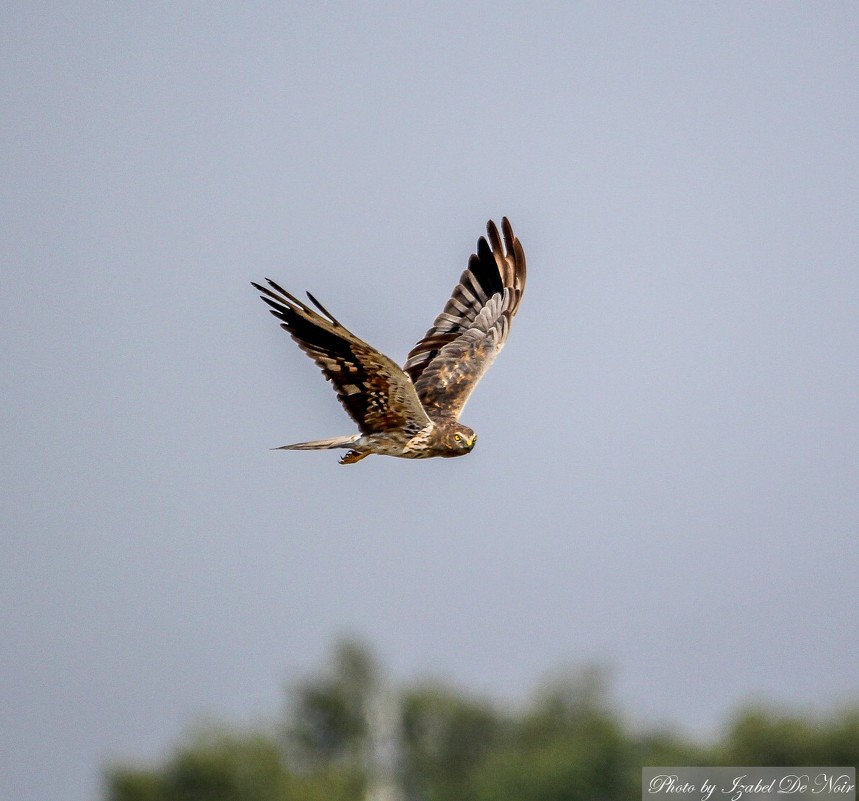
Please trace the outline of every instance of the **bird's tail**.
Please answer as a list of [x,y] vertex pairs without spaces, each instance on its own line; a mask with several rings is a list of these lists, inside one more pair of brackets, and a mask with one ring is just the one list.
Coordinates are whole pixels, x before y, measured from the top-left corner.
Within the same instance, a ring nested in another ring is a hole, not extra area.
[[341,448],[351,448],[360,438],[360,434],[349,435],[319,440],[298,443],[281,446],[273,449],[298,450],[317,450]]

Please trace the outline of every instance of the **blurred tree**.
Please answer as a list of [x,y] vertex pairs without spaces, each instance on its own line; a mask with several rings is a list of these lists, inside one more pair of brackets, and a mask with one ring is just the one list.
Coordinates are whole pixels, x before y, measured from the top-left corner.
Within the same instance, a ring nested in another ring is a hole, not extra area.
[[813,722],[794,716],[778,715],[764,709],[748,709],[738,715],[730,729],[725,744],[726,760],[729,764],[748,765],[789,766],[824,764],[818,760],[818,733]]
[[218,728],[199,733],[159,770],[117,767],[107,771],[107,798],[111,801],[354,801],[361,798],[363,782],[360,776],[350,771],[323,769],[304,774],[291,773],[285,764],[276,737],[261,733],[234,734]]
[[859,773],[859,705],[854,705],[843,709],[836,713],[831,723],[822,734],[822,751],[826,756],[827,762],[820,764],[827,764],[833,766],[853,766]]
[[640,765],[635,764],[633,743],[608,703],[606,672],[594,666],[562,674],[546,684],[537,695],[531,707],[516,724],[512,739],[506,747],[493,753],[475,773],[469,798],[478,801],[507,797],[525,801],[598,801],[602,799],[626,799],[639,796]]
[[633,755],[631,761],[636,772],[643,766],[675,766],[714,765],[711,750],[693,741],[683,738],[676,733],[668,731],[648,731],[633,738],[632,747]]
[[739,765],[808,766],[856,766],[859,762],[859,707],[847,708],[830,719],[807,717],[777,711],[766,707],[756,706],[742,711],[736,716],[721,747],[719,757],[724,764]]
[[760,706],[741,709],[720,741],[703,746],[669,731],[634,733],[609,702],[607,672],[597,667],[561,674],[544,684],[525,711],[513,713],[449,687],[421,684],[397,695],[383,689],[379,669],[367,647],[348,641],[337,644],[327,670],[293,687],[283,728],[285,739],[263,732],[237,732],[211,727],[198,731],[160,767],[151,769],[117,766],[107,770],[107,801],[364,801],[383,798],[410,801],[493,801],[509,798],[519,801],[617,801],[639,797],[642,765],[718,765],[857,766],[859,762],[859,705],[820,718],[780,712]]
[[106,774],[107,797],[109,801],[163,801],[167,798],[161,774],[155,770],[149,770],[120,766],[107,769]]
[[469,793],[463,796],[471,801],[494,801],[500,798],[514,798],[518,801],[601,801],[637,798],[639,785],[637,777],[630,777],[625,765],[622,744],[607,730],[605,736],[591,741],[586,741],[578,737],[556,737],[539,747],[513,748],[493,754],[475,773]]
[[559,672],[545,681],[536,694],[531,706],[521,721],[521,742],[534,744],[553,739],[558,735],[585,734],[593,727],[600,729],[614,722],[614,714],[610,705],[608,687],[608,670],[597,665],[588,665],[576,670]]
[[220,729],[211,729],[198,733],[191,743],[183,747],[179,751],[161,771],[115,769],[108,775],[109,801],[288,801],[290,780],[275,740],[262,734],[236,735]]
[[300,683],[291,693],[291,704],[285,729],[287,748],[296,763],[306,767],[320,767],[336,763],[361,769],[366,755],[368,732],[368,715],[370,706],[379,684],[378,667],[367,647],[353,641],[342,641],[336,646],[329,672],[317,678]]
[[496,747],[503,741],[507,727],[506,721],[489,703],[470,699],[455,691],[438,686],[424,686],[405,693],[402,699],[402,779],[407,798],[457,801],[464,797],[465,788],[475,767]]

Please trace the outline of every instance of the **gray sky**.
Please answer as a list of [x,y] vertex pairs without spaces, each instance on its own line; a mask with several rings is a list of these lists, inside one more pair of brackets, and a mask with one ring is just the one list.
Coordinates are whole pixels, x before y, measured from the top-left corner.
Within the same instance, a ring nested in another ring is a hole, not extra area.
[[[859,7],[852,3],[443,5],[95,4],[16,3],[0,9],[0,83],[3,109],[0,189],[2,460],[0,567],[0,799],[94,799],[105,759],[157,759],[200,714],[242,722],[279,712],[283,682],[317,666],[340,633],[366,637],[399,682],[430,673],[500,698],[520,701],[553,667],[599,661],[613,666],[617,698],[637,718],[711,731],[738,702],[761,697],[818,711],[859,695],[856,575],[859,570]],[[271,445],[354,431],[322,377],[271,319],[247,282],[269,275],[297,293],[309,288],[352,330],[400,361],[440,310],[488,218],[509,215],[529,257],[529,286],[507,348],[472,399],[463,418],[481,437],[469,458],[418,463],[378,458],[341,468],[336,453],[272,453]]]

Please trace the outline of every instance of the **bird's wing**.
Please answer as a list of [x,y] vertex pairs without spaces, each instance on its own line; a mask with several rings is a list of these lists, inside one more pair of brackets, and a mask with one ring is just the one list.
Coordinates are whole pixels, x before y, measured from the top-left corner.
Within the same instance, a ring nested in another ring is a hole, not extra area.
[[267,287],[253,283],[274,316],[281,320],[281,327],[287,330],[303,351],[311,357],[336,388],[338,399],[363,433],[398,430],[415,433],[431,423],[410,379],[398,365],[345,328],[308,292],[308,296],[319,313],[294,297],[269,278]]
[[479,239],[477,253],[471,256],[467,267],[441,314],[436,318],[433,325],[409,353],[404,369],[413,381],[419,397],[431,418],[458,418],[475,386],[494,360],[506,341],[512,319],[517,312],[525,286],[526,266],[524,251],[506,216],[502,222],[504,245],[493,221],[487,223],[487,237]]

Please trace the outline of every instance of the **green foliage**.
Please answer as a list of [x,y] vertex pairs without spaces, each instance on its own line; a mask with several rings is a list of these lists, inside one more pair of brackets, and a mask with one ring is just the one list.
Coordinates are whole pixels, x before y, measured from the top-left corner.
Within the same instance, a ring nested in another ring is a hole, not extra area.
[[840,766],[855,766],[859,772],[859,704],[846,708],[836,715],[829,726],[824,730],[821,743],[823,752],[827,755],[828,764]]
[[507,728],[506,722],[490,704],[465,698],[451,690],[440,687],[425,686],[404,694],[401,704],[402,728],[401,738],[403,782],[409,795],[415,798],[430,798],[440,801],[454,800],[462,798],[472,772],[496,746],[504,741]]
[[301,775],[288,769],[276,737],[263,733],[231,733],[221,729],[208,729],[198,733],[172,757],[162,769],[116,768],[108,771],[108,801],[350,801],[361,797],[364,779],[354,771],[327,769]]
[[859,765],[859,707],[845,709],[830,720],[799,716],[758,707],[754,707],[742,711],[736,716],[721,749],[720,757],[724,764],[787,766],[811,765],[854,766]]
[[108,801],[162,801],[167,798],[163,778],[157,771],[151,771],[126,767],[117,767],[107,770]]
[[296,760],[318,767],[334,761],[354,761],[359,759],[367,734],[367,705],[377,686],[377,667],[371,654],[364,646],[345,640],[336,646],[330,671],[324,675],[299,685],[293,693],[292,708],[286,728],[287,744]]
[[683,738],[673,732],[661,731],[651,731],[632,738],[632,764],[636,766],[636,776],[642,766],[675,766],[716,765],[708,750],[699,744]]
[[608,704],[604,673],[595,667],[560,676],[539,692],[531,708],[515,723],[511,744],[490,756],[475,774],[471,799],[481,801],[502,797],[514,797],[523,801],[577,801],[581,799],[633,798],[638,792],[638,767],[632,764],[633,751],[631,741]]
[[283,764],[279,750],[273,739],[263,734],[238,735],[219,730],[208,730],[198,734],[191,743],[181,748],[161,771],[128,770],[116,769],[109,775],[110,801],[290,801],[290,778]]
[[293,687],[282,739],[264,732],[238,732],[209,728],[188,739],[161,767],[146,769],[118,766],[107,771],[107,801],[364,801],[370,788],[399,784],[402,801],[492,801],[509,798],[519,801],[617,801],[639,797],[642,765],[808,765],[857,766],[859,762],[859,705],[825,718],[804,717],[758,706],[740,710],[719,742],[699,744],[670,731],[635,733],[610,704],[605,671],[596,668],[560,675],[543,687],[524,710],[514,713],[446,686],[420,685],[402,691],[391,711],[392,727],[378,729],[379,671],[368,649],[347,641],[338,645],[327,670]]
[[473,778],[470,798],[474,801],[493,801],[499,798],[515,798],[519,801],[572,801],[615,798],[619,799],[635,797],[637,790],[634,780],[630,781],[625,768],[623,743],[613,736],[588,742],[577,736],[565,738],[556,735],[541,746],[521,749],[514,748],[494,754],[477,770]]

